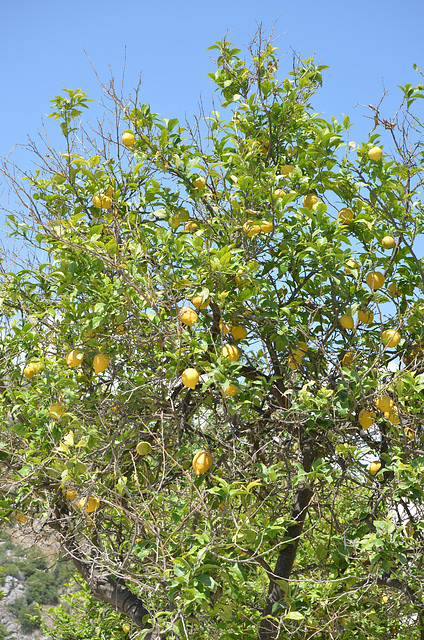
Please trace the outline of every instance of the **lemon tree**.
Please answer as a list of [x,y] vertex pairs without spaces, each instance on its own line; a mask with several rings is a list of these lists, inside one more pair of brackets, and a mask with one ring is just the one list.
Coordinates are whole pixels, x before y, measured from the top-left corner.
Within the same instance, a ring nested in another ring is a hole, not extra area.
[[83,115],[91,104],[85,92],[68,90],[51,101],[52,113],[64,136],[63,147],[38,154],[38,171],[24,177],[3,166],[16,202],[7,214],[11,236],[38,257],[36,265],[5,265],[2,279],[1,440],[2,488],[1,517],[24,527],[38,520],[51,528],[87,585],[87,611],[93,611],[93,598],[116,615],[115,635],[121,637],[123,621],[138,638],[209,638],[273,640],[279,638],[423,638],[423,514],[424,266],[420,242],[423,226],[421,196],[423,143],[421,122],[414,111],[423,87],[404,86],[396,121],[376,116],[376,128],[362,144],[349,142],[352,124],[315,113],[312,100],[322,84],[325,67],[299,58],[285,71],[272,44],[257,38],[247,62],[228,40],[211,46],[217,64],[209,75],[216,88],[215,108],[203,120],[199,136],[176,119],[163,118],[135,100],[122,100],[111,85],[106,93],[118,121],[86,136]]

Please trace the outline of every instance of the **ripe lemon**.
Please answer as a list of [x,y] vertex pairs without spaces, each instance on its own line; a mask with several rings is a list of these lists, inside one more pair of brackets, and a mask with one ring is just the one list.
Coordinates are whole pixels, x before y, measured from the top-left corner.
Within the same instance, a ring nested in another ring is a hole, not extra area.
[[100,501],[97,497],[93,496],[90,496],[87,498],[84,497],[79,500],[78,505],[79,508],[84,510],[86,513],[90,513],[94,512],[98,509],[100,505]]
[[275,190],[274,189],[274,194],[273,192],[274,198],[278,199],[283,198],[286,194],[286,193],[283,189],[279,188]]
[[247,337],[247,332],[246,328],[242,325],[238,325],[231,328],[231,333],[233,337],[236,341],[245,340]]
[[393,406],[390,411],[384,412],[384,417],[393,425],[397,425],[399,422],[399,412],[397,407]]
[[108,356],[106,354],[100,353],[95,356],[93,360],[93,367],[96,374],[102,373],[103,372],[108,368],[110,364],[110,360]]
[[359,414],[358,419],[359,423],[361,426],[363,430],[367,430],[369,428],[373,425],[377,418],[376,414],[372,411],[366,410],[367,409],[362,409]]
[[173,229],[177,229],[178,227],[181,223],[179,216],[175,215],[172,216],[171,215],[168,221],[169,226]]
[[260,227],[260,231],[263,233],[267,234],[272,232],[274,228],[273,223],[274,222],[269,221],[261,223]]
[[79,366],[82,362],[84,358],[84,354],[82,350],[80,349],[74,349],[66,355],[66,361],[69,367],[75,367]]
[[28,521],[28,517],[23,513],[21,512],[17,512],[16,517],[17,522],[21,523],[19,524],[24,524]]
[[141,456],[145,456],[148,455],[151,451],[152,448],[150,443],[146,441],[141,441],[137,444],[136,448],[136,452]]
[[397,346],[400,342],[401,338],[401,336],[399,332],[395,330],[385,330],[382,334],[382,341],[385,346],[393,348]]
[[384,394],[375,400],[375,404],[378,409],[384,413],[386,412],[390,412],[393,408],[394,404],[392,399],[386,394]]
[[250,238],[260,233],[261,229],[260,225],[249,222],[243,225],[243,229],[247,236]]
[[392,249],[395,245],[396,244],[395,239],[391,236],[386,236],[382,239],[381,243],[383,248],[386,249]]
[[367,274],[366,278],[366,282],[369,287],[374,291],[379,289],[384,285],[385,279],[384,275],[382,273],[378,272],[371,272]]
[[192,182],[193,187],[199,191],[201,191],[205,189],[206,185],[206,179],[203,177],[201,176],[197,178]]
[[346,262],[345,271],[346,275],[353,275],[351,269],[355,269],[359,272],[361,265],[355,261],[351,259],[350,259]]
[[188,221],[186,225],[186,230],[190,232],[191,233],[195,233],[199,228],[199,224],[194,221]]
[[198,318],[198,314],[193,310],[189,307],[182,307],[179,312],[179,315],[180,321],[184,324],[188,326],[192,326],[197,322]]
[[343,357],[342,362],[342,366],[348,368],[349,368],[352,363],[354,358],[354,354],[351,352],[347,352]]
[[360,309],[358,312],[358,320],[364,324],[371,324],[373,321],[374,316],[372,311],[370,309],[366,308],[364,309]]
[[111,197],[113,194],[114,190],[112,185],[108,185],[107,190],[106,188],[105,194],[106,196]]
[[196,309],[206,309],[210,302],[210,298],[206,298],[208,299],[201,303],[201,298],[200,296],[196,296],[192,298],[192,303]]
[[318,196],[312,193],[306,195],[303,199],[303,207],[305,207],[311,210],[315,204],[319,202],[319,200]]
[[196,453],[193,458],[192,465],[196,475],[201,475],[207,472],[211,468],[213,460],[212,456],[209,452],[205,450],[201,450]]
[[74,489],[70,489],[68,490],[67,490],[65,495],[67,500],[72,501],[77,497],[77,494],[75,490]]
[[92,198],[92,205],[97,208],[101,208],[102,204],[101,196],[97,195],[94,195]]
[[38,363],[32,362],[25,367],[23,372],[24,376],[28,379],[30,379],[40,372],[42,366]]
[[122,142],[126,147],[130,147],[134,145],[135,143],[135,135],[131,132],[125,132],[122,136]]
[[371,475],[374,476],[377,474],[381,467],[382,466],[380,461],[373,461],[370,465],[369,470]]
[[230,331],[230,330],[229,326],[221,321],[219,323],[219,328],[222,333],[222,335],[227,335]]
[[354,213],[352,209],[350,208],[343,208],[339,211],[338,216],[338,220],[340,224],[349,224],[353,221],[354,217]]
[[283,165],[280,170],[281,175],[286,176],[287,176],[294,172],[295,171],[295,167],[292,165]]
[[396,282],[391,282],[388,287],[387,289],[389,293],[389,295],[393,298],[399,297],[402,295],[401,294],[400,290],[399,290]]
[[382,157],[382,149],[379,147],[375,146],[368,151],[368,155],[371,160],[376,161],[380,160]]
[[224,397],[233,397],[239,390],[235,385],[231,384],[224,390]]
[[221,352],[222,358],[227,359],[230,361],[235,362],[239,360],[240,354],[238,348],[234,345],[227,344],[222,348]]
[[55,419],[59,419],[65,411],[65,407],[62,403],[58,402],[56,402],[49,406],[49,413],[51,417]]
[[339,321],[342,327],[346,329],[353,329],[354,325],[354,320],[352,316],[346,314],[342,314],[339,319]]
[[199,381],[199,374],[195,368],[188,368],[183,371],[182,376],[182,381],[183,385],[189,388],[194,389]]
[[102,195],[101,200],[101,206],[102,208],[107,210],[111,208],[112,204],[112,201],[110,197],[106,195]]
[[123,632],[127,634],[130,632],[131,628],[129,624],[123,624],[122,627]]

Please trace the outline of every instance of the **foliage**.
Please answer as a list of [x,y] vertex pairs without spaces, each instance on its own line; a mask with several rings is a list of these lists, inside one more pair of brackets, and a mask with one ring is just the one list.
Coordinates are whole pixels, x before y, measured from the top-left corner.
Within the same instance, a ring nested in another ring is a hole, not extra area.
[[[375,128],[363,144],[349,142],[350,118],[326,120],[311,106],[325,67],[297,58],[286,78],[279,80],[276,49],[259,35],[252,45],[249,65],[229,41],[216,43],[216,71],[210,74],[222,103],[194,129],[151,112],[149,105],[116,94],[113,82],[106,89],[115,118],[88,132],[79,118],[89,99],[83,91],[68,91],[52,100],[53,116],[61,125],[65,149],[38,151],[39,168],[23,182],[4,166],[19,205],[7,215],[12,232],[35,250],[39,262],[6,270],[2,282],[2,409],[5,417],[0,455],[7,484],[0,505],[5,518],[20,510],[28,518],[45,517],[95,596],[129,616],[139,629],[150,630],[167,637],[236,639],[313,638],[424,638],[422,614],[423,490],[423,260],[419,253],[424,216],[420,196],[423,150],[422,123],[412,110],[422,98],[422,86],[406,86],[396,123],[375,112]],[[212,469],[197,476],[188,467],[198,450],[211,451]],[[74,630],[67,613],[60,614],[58,638],[86,638]],[[193,390],[180,379],[186,368],[195,368],[201,377]],[[236,341],[226,327],[245,326],[248,338]],[[188,316],[179,312],[196,294],[201,300]],[[383,414],[374,403],[384,393],[391,409]],[[370,410],[372,426],[362,429],[360,411]],[[399,332],[399,343],[382,341],[386,330]],[[153,447],[145,456],[135,450],[141,440]],[[382,463],[377,475],[370,474],[368,465],[375,459]],[[140,598],[129,611],[125,604],[131,592]],[[395,238],[394,249],[383,249],[384,236]],[[344,315],[354,317],[352,330],[339,322]],[[388,137],[394,153],[379,152]],[[84,354],[80,366],[76,364],[76,348]]]

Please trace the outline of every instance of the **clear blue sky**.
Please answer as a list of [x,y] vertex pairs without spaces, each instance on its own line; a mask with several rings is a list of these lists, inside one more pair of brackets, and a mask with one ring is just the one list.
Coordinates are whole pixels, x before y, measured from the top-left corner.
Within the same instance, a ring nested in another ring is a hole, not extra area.
[[[411,69],[414,62],[424,70],[424,3],[420,0],[405,0],[401,3],[378,0],[347,2],[332,0],[294,2],[270,0],[261,1],[215,0],[201,3],[190,0],[121,0],[92,0],[64,2],[60,0],[12,0],[2,2],[0,75],[2,88],[0,154],[5,157],[14,145],[25,144],[28,135],[35,139],[43,118],[49,113],[49,100],[64,87],[82,89],[97,100],[102,93],[84,49],[101,77],[107,80],[110,66],[117,78],[121,77],[126,47],[126,86],[129,91],[142,73],[142,97],[156,111],[167,117],[190,117],[198,112],[199,95],[209,105],[213,87],[206,74],[213,69],[213,52],[206,52],[207,47],[231,31],[230,41],[245,47],[261,21],[268,31],[277,19],[275,34],[282,34],[278,42],[281,55],[286,54],[280,66],[281,75],[290,68],[292,48],[306,57],[315,55],[316,59],[330,67],[324,77],[324,88],[315,99],[316,109],[340,119],[342,113],[348,113],[357,124],[352,133],[352,140],[365,139],[372,125],[363,117],[370,114],[356,104],[376,104],[380,99],[384,85],[390,93],[383,113],[390,117],[401,95],[395,85],[420,82],[418,74]],[[29,157],[18,150],[13,156],[18,165],[29,167]],[[0,199],[4,204],[4,185],[0,185]]]

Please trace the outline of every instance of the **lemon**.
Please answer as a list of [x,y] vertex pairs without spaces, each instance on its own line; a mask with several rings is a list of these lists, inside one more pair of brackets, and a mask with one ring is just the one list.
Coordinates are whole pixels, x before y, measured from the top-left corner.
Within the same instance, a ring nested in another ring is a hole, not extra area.
[[114,194],[113,193],[114,190],[112,185],[108,185],[108,186],[105,193],[106,196],[110,197]]
[[198,318],[198,316],[196,312],[189,307],[182,307],[179,312],[179,317],[181,322],[186,325],[188,326],[192,326],[197,322]]
[[232,397],[240,390],[235,385],[231,384],[224,390],[224,397]]
[[358,419],[359,423],[361,426],[363,430],[367,430],[369,428],[373,425],[377,418],[376,414],[372,411],[366,410],[367,409],[362,409],[359,414]]
[[386,394],[384,394],[375,400],[375,404],[378,409],[384,413],[389,412],[393,409],[394,404],[392,399]]
[[222,348],[221,352],[222,358],[227,359],[230,361],[235,362],[239,360],[240,354],[238,348],[234,345],[227,344]]
[[194,296],[196,297],[192,298],[192,303],[196,309],[206,309],[210,302],[210,298],[207,298],[202,304],[200,296]]
[[371,160],[376,161],[380,160],[382,157],[382,149],[379,147],[375,146],[368,151],[368,155]]
[[382,466],[380,461],[373,461],[370,465],[369,470],[371,475],[374,476],[377,474],[381,467]]
[[189,221],[186,225],[186,230],[190,232],[191,233],[195,233],[199,228],[199,226],[197,222],[193,221]]
[[189,388],[194,389],[195,389],[196,386],[199,380],[199,374],[195,368],[188,368],[183,371],[182,376],[182,381],[183,385]]
[[122,136],[122,142],[126,147],[130,147],[134,145],[135,143],[135,135],[131,132],[125,132]]
[[388,287],[387,289],[389,293],[389,295],[393,298],[399,297],[402,295],[401,294],[400,290],[399,290],[396,282],[391,282]]
[[379,289],[384,285],[385,279],[384,275],[382,273],[378,272],[371,272],[367,274],[366,278],[366,282],[369,287],[374,291]]
[[395,425],[399,423],[399,412],[397,407],[393,406],[390,411],[388,411],[384,412],[384,417],[393,425]]
[[383,248],[386,249],[392,249],[395,245],[396,244],[395,239],[391,236],[386,236],[382,239],[381,243]]
[[267,221],[260,224],[260,231],[267,234],[272,232],[274,228],[273,222],[269,221]]
[[303,199],[303,207],[305,207],[311,210],[315,204],[319,202],[319,200],[318,196],[312,193],[306,195]]
[[179,216],[175,215],[174,215],[170,217],[168,221],[169,225],[172,229],[177,229],[178,227],[181,223]]
[[82,350],[80,349],[74,349],[66,355],[66,361],[69,367],[75,367],[79,366],[82,362],[84,358],[84,354]]
[[23,373],[26,378],[29,379],[33,378],[34,376],[35,375],[39,373],[41,369],[41,365],[38,363],[30,362],[24,369]]
[[196,178],[192,183],[193,187],[199,191],[201,191],[205,189],[206,185],[206,180],[203,176]]
[[352,209],[350,208],[343,208],[339,211],[338,216],[338,221],[342,224],[349,224],[353,221],[354,217],[354,213]]
[[79,500],[78,505],[80,509],[85,509],[83,510],[87,513],[91,513],[95,511],[99,508],[100,504],[100,500],[96,497],[94,496],[90,496],[87,498],[84,497]]
[[358,312],[358,320],[364,324],[371,324],[373,321],[374,316],[372,311],[367,308],[363,308],[365,309],[360,309]]
[[65,495],[67,500],[72,501],[77,497],[77,494],[75,490],[74,489],[70,489],[68,490],[67,490]]
[[295,171],[295,167],[292,165],[283,165],[280,170],[281,175],[286,176],[287,176],[294,172]]
[[49,406],[49,413],[51,417],[55,419],[59,419],[64,412],[65,411],[65,407],[62,403],[58,402],[56,402]]
[[354,354],[351,352],[347,352],[343,357],[342,362],[342,366],[348,368],[349,368],[352,363],[354,358]]
[[97,208],[101,208],[102,204],[101,196],[97,195],[94,195],[92,198],[92,205]]
[[247,337],[247,332],[246,328],[242,325],[238,325],[231,328],[231,333],[233,337],[236,341],[245,340]]
[[352,316],[346,314],[342,314],[339,319],[339,321],[342,327],[346,329],[353,329],[354,325],[354,321]]
[[110,197],[106,195],[102,195],[101,200],[101,206],[102,208],[107,210],[111,208],[112,204],[112,201]]
[[257,224],[247,223],[243,226],[243,229],[248,237],[250,238],[260,233],[261,231],[261,226]]
[[196,453],[193,458],[192,465],[196,475],[200,475],[205,473],[211,468],[213,460],[212,456],[209,452],[205,450],[201,450]]
[[350,259],[346,262],[345,271],[346,275],[353,275],[351,269],[355,269],[359,272],[361,265],[355,261],[351,259]]
[[219,328],[222,333],[222,335],[227,335],[230,331],[230,329],[228,325],[223,322],[222,323],[222,319],[219,323]]
[[136,448],[136,452],[141,456],[145,456],[148,455],[151,451],[152,448],[150,443],[146,441],[141,441],[137,444]]
[[96,374],[102,373],[103,372],[108,368],[110,364],[110,360],[108,356],[105,354],[100,353],[95,356],[93,360],[93,367]]
[[286,193],[283,189],[279,188],[275,190],[274,189],[274,194],[273,192],[274,198],[279,199],[283,198],[286,194]]
[[288,364],[289,368],[293,371],[295,371],[299,368],[299,364],[293,357],[289,357],[288,360]]
[[394,348],[395,347],[400,343],[401,337],[399,332],[395,330],[385,330],[382,334],[382,341],[385,346],[388,347]]
[[122,631],[126,634],[128,634],[130,632],[131,628],[129,624],[123,624],[122,627]]
[[28,517],[22,512],[18,512],[16,515],[16,519],[20,524],[24,524],[28,521]]

